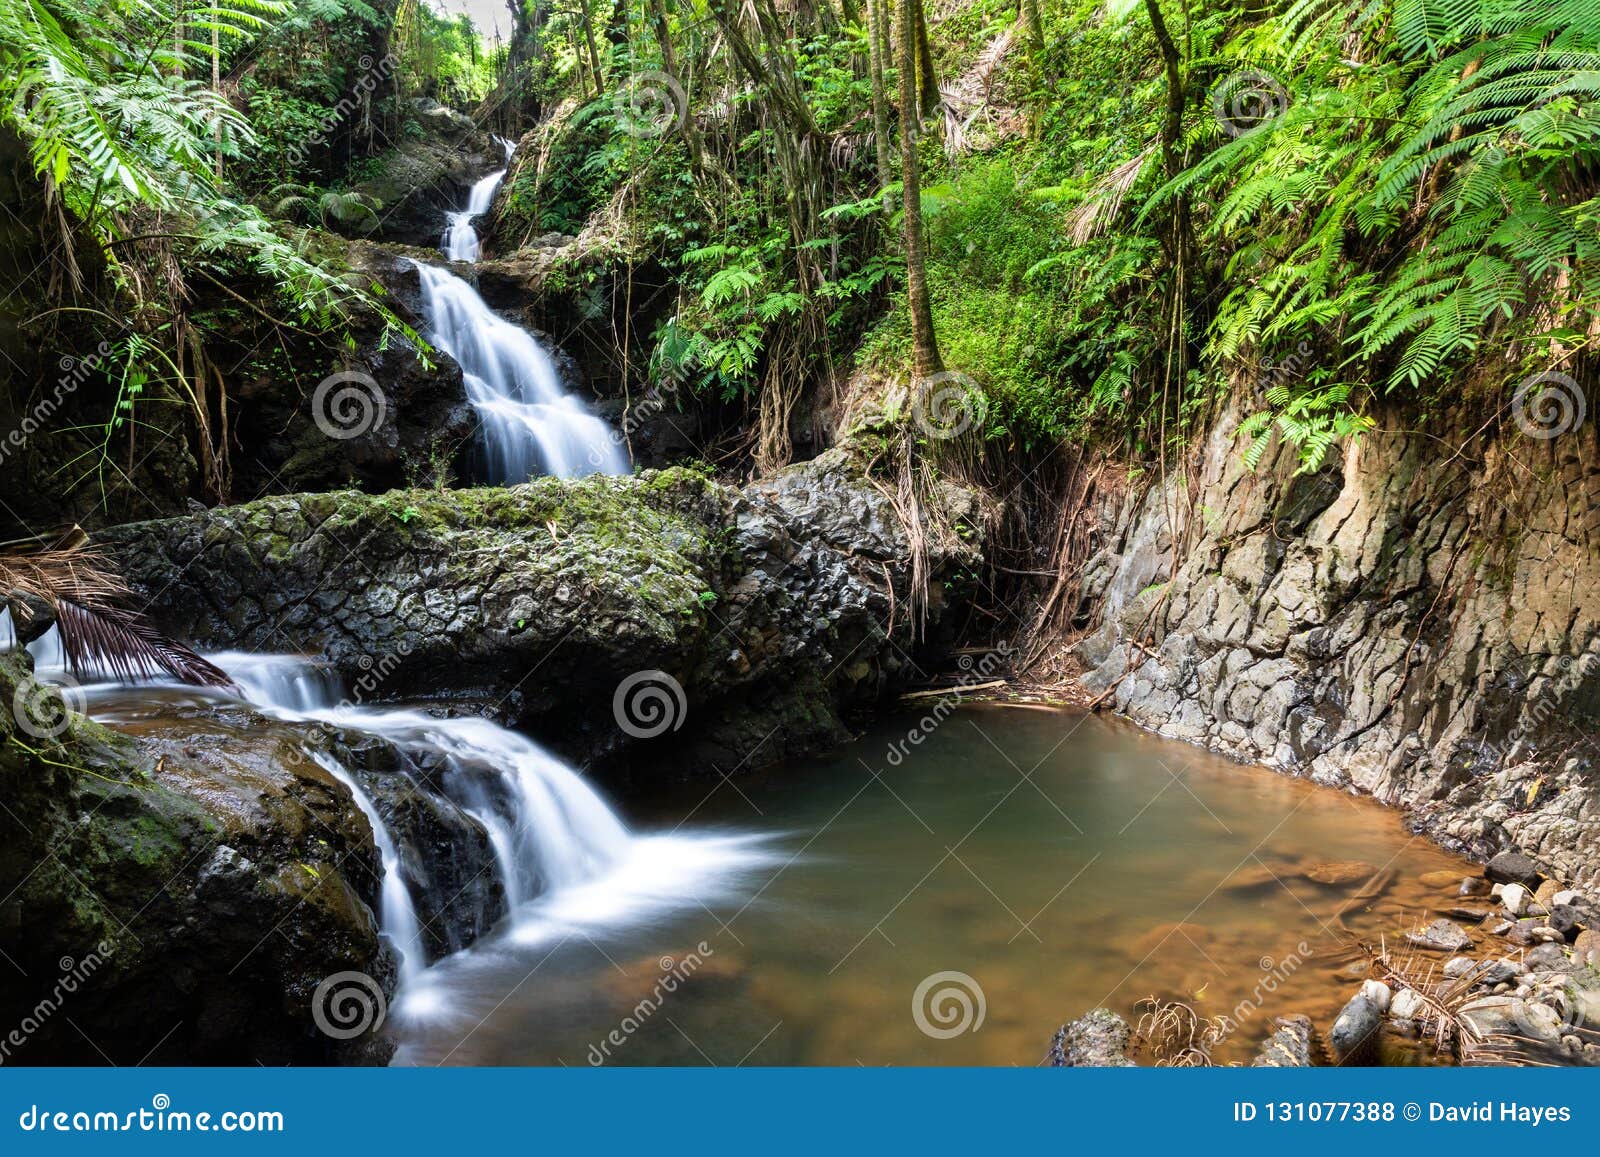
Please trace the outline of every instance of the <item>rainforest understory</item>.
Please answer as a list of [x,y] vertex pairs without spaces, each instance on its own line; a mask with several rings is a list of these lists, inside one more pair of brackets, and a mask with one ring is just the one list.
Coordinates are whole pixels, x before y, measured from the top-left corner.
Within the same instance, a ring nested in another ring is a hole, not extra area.
[[[464,996],[452,959],[474,944],[535,944],[554,898],[622,879],[695,820],[697,787],[788,811],[774,788],[846,750],[883,792],[938,732],[938,759],[1014,768],[1033,804],[1083,828],[1031,776],[1087,720],[1099,752],[1167,768],[1151,787],[1236,836],[1179,743],[1302,780],[1310,799],[1384,804],[1387,843],[1275,853],[1267,835],[1211,888],[1240,904],[1226,933],[1176,912],[1113,947],[1169,972],[1090,1011],[1098,973],[981,1064],[1600,1064],[1600,441],[1590,412],[1600,336],[1600,12],[1590,0],[1291,0],[1265,5],[1219,0],[506,0],[495,28],[418,0],[0,0],[0,824],[0,947],[10,968],[0,1020],[31,1025],[3,1060],[101,1063],[119,1049],[166,1063],[426,1063],[449,1044],[422,1011]],[[1275,887],[1316,919],[1297,951],[1322,977],[1235,988],[1173,953],[1262,955],[1240,926]],[[738,881],[767,863],[748,845],[697,836],[696,857],[652,863],[659,880]],[[811,1035],[774,1044],[773,1063],[849,1063],[830,1015],[766,994]],[[695,981],[759,1003],[763,966],[713,938]],[[391,1016],[346,1035],[327,1026],[327,980],[352,974]],[[903,786],[902,813],[938,806],[945,763]],[[936,1063],[917,1027],[878,1060]],[[476,1063],[566,1062],[566,1053],[500,1053],[493,1033]],[[1123,749],[1108,714],[1178,743]],[[867,739],[904,715],[911,727],[875,765]],[[95,964],[61,999],[58,961]]]

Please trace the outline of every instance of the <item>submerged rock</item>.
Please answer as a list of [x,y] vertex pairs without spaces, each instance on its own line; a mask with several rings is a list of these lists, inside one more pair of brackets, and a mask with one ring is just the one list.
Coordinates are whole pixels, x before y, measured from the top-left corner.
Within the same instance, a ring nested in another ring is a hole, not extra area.
[[1429,951],[1450,952],[1458,952],[1470,947],[1472,943],[1471,937],[1458,925],[1448,919],[1438,919],[1429,924],[1424,930],[1408,933],[1406,939],[1411,944]]

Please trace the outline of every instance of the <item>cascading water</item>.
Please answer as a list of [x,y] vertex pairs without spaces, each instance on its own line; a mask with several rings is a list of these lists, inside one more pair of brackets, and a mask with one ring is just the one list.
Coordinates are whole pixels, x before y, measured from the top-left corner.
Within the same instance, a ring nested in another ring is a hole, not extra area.
[[541,473],[571,478],[595,473],[626,474],[629,462],[614,431],[563,386],[553,359],[530,334],[495,314],[470,285],[446,269],[418,263],[429,341],[461,364],[468,396],[480,419],[490,483],[515,484]]
[[[436,785],[407,784],[407,790],[438,791],[484,827],[507,903],[507,918],[491,938],[507,951],[650,920],[671,909],[702,904],[769,859],[751,836],[694,834],[638,835],[631,833],[595,790],[567,765],[524,736],[477,717],[439,718],[419,710],[359,706],[344,698],[341,682],[328,667],[303,658],[226,652],[208,657],[237,683],[237,697],[270,718],[380,736],[400,749],[443,761],[451,771]],[[400,957],[400,987],[394,1012],[401,1017],[432,1018],[450,1012],[451,979],[469,966],[477,946],[430,963],[421,916],[406,877],[426,873],[417,850],[408,850],[358,776],[318,744],[307,753],[350,791],[355,804],[371,824],[383,867],[379,917],[381,931]],[[112,721],[141,690],[113,682],[77,688],[90,713]],[[30,645],[39,678],[61,677],[60,648],[53,631]],[[184,686],[184,695],[233,698],[233,693]],[[152,697],[176,685],[147,683]]]
[[488,211],[495,195],[506,174],[506,170],[502,169],[488,175],[476,183],[470,192],[466,209],[447,213],[448,226],[441,247],[450,261],[476,262],[481,254],[481,242],[472,220]]
[[451,261],[476,262],[481,254],[481,242],[473,223],[475,218],[488,212],[500,185],[506,176],[515,146],[513,142],[496,136],[495,141],[505,150],[507,167],[488,174],[476,183],[469,192],[468,204],[464,209],[447,213],[448,225],[440,247]]

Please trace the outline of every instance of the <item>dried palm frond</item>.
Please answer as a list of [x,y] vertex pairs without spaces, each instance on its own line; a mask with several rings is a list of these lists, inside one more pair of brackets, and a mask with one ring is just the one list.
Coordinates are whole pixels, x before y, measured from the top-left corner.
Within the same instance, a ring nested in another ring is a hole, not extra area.
[[229,687],[233,682],[224,672],[186,646],[163,636],[144,616],[121,605],[132,592],[99,551],[89,545],[87,535],[76,526],[65,538],[43,549],[11,549],[0,552],[0,604],[11,608],[19,643],[29,642],[53,624],[57,627],[65,661],[75,674],[104,673],[123,681],[164,674],[193,685]]
[[1126,196],[1138,179],[1146,161],[1154,151],[1152,146],[1106,174],[1087,198],[1067,215],[1065,222],[1069,238],[1075,246],[1082,246],[1104,231],[1117,216]]

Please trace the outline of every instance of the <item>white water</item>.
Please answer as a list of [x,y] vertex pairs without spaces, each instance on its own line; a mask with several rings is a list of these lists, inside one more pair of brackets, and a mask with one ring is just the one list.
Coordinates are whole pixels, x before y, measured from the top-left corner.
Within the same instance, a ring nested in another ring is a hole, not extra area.
[[596,473],[622,474],[628,472],[629,462],[614,431],[564,387],[552,357],[530,334],[495,314],[469,284],[446,269],[418,263],[429,341],[461,364],[468,397],[480,420],[491,483],[515,485],[537,474],[573,477]]
[[[503,168],[482,178],[470,189],[468,203],[464,209],[447,213],[448,225],[440,247],[451,261],[476,262],[481,255],[481,241],[473,223],[475,218],[489,211],[496,193],[509,168]],[[508,166],[515,148],[514,142],[495,136],[496,142],[504,149]]]
[[[298,657],[228,652],[207,656],[237,682],[239,698],[269,717],[290,722],[318,723],[381,736],[407,750],[443,757],[458,774],[447,778],[452,800],[485,826],[507,901],[508,915],[487,944],[429,962],[417,907],[405,876],[426,871],[399,843],[357,776],[324,751],[310,752],[317,762],[350,790],[355,804],[370,823],[383,865],[379,918],[381,931],[400,957],[400,986],[392,1012],[401,1019],[470,1014],[453,1006],[452,990],[478,951],[498,959],[551,941],[649,922],[667,913],[725,895],[751,870],[771,861],[757,837],[707,834],[634,835],[596,791],[568,765],[526,737],[478,717],[438,718],[418,710],[361,706],[342,698],[341,682],[326,666]],[[142,688],[106,682],[78,688],[90,714],[114,721]],[[55,631],[30,646],[40,678],[61,677]],[[185,694],[222,697],[216,690],[182,687]],[[152,695],[178,685],[151,682]]]
[[472,187],[466,209],[447,213],[448,224],[442,243],[442,249],[451,261],[476,262],[481,254],[481,242],[473,223],[474,219],[488,211],[495,195],[508,170],[502,169],[483,178]]

